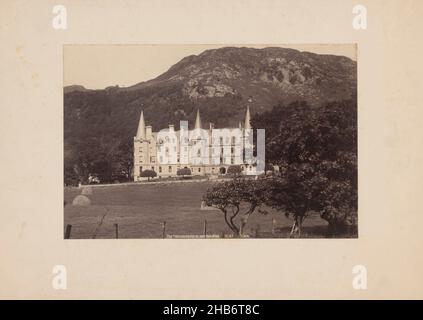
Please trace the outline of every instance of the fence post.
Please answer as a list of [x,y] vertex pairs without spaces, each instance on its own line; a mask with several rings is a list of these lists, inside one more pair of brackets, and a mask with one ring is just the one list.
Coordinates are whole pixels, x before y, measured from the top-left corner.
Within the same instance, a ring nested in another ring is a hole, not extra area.
[[72,225],[68,224],[66,225],[65,238],[66,239],[70,239],[70,237]]
[[207,220],[204,220],[204,238],[208,237],[207,236]]
[[119,238],[118,231],[118,224],[116,223],[114,224],[115,228],[115,234],[117,240]]
[[166,221],[163,221],[162,228],[162,238],[164,239],[166,235]]

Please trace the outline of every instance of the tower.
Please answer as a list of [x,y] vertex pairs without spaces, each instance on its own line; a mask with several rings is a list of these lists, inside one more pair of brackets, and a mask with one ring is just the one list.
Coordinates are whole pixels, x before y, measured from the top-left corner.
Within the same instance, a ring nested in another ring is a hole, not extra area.
[[251,118],[250,113],[249,106],[247,106],[247,110],[246,112],[244,125],[243,136],[244,143],[243,144],[244,161],[247,173],[251,170],[251,161],[253,157],[253,131],[251,128],[251,123],[250,125]]
[[146,140],[146,128],[144,118],[143,111],[141,111],[137,132],[134,138],[134,164],[133,168],[134,172],[134,180],[137,181],[137,178],[142,170],[143,164],[147,162],[148,156],[148,143]]

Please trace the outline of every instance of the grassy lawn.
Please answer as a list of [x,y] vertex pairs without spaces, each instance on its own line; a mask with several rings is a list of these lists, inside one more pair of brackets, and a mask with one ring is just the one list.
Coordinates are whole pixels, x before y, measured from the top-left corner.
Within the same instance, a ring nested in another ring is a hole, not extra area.
[[[202,196],[213,182],[204,181],[200,182],[193,181],[188,183],[158,184],[136,184],[93,187],[93,194],[88,196],[91,201],[91,206],[73,206],[72,201],[82,190],[77,188],[64,188],[64,198],[67,204],[64,209],[64,224],[72,224],[71,239],[109,238],[115,238],[114,224],[119,224],[119,238],[162,238],[162,224],[166,220],[166,234],[181,237],[199,236],[204,238],[204,221],[207,220],[207,236],[216,237],[223,234],[230,235],[231,231],[225,224],[222,213],[217,210],[200,210]],[[251,217],[243,233],[252,237],[288,237],[292,221],[280,212],[272,211],[267,215],[263,215],[256,212]],[[314,238],[322,238],[325,234],[326,222],[319,218],[311,216],[304,221],[303,237]],[[272,222],[275,218],[275,228],[276,232],[272,235]]]

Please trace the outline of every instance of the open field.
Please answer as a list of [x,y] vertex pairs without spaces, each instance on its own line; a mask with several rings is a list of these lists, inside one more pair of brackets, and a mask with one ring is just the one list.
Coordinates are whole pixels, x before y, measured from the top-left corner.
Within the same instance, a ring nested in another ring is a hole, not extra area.
[[[207,220],[207,237],[229,236],[231,232],[224,222],[223,215],[219,210],[200,210],[202,196],[210,185],[217,182],[202,181],[185,183],[135,184],[115,185],[92,188],[93,194],[88,196],[91,201],[91,206],[72,206],[72,199],[82,192],[80,188],[66,187],[64,191],[64,198],[67,204],[64,209],[64,225],[72,224],[71,239],[115,238],[114,223],[119,225],[119,238],[162,238],[163,234],[162,223],[166,221],[166,234],[181,238],[196,237],[204,238],[204,221]],[[252,215],[244,231],[245,234],[251,237],[288,237],[292,221],[280,212],[272,211],[267,215],[262,215],[257,212]],[[326,222],[318,217],[311,216],[306,219],[303,226],[303,237],[312,238],[321,238],[325,236]],[[275,218],[275,231],[272,235],[272,222]]]

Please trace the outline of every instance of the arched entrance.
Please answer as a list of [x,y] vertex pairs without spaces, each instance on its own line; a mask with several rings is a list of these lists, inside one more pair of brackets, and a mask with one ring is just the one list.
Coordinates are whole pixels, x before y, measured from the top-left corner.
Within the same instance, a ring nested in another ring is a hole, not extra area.
[[226,168],[225,167],[221,167],[219,170],[219,173],[222,174],[226,174]]

